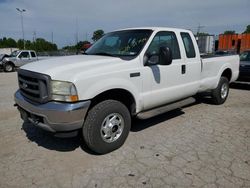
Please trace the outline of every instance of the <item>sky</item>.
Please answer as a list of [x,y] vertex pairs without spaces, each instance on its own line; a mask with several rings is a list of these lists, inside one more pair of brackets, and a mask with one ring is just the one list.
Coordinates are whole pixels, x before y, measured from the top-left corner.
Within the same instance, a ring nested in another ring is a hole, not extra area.
[[25,40],[32,40],[34,36],[44,38],[55,43],[60,47],[68,45],[74,45],[76,42],[76,36],[78,36],[78,40],[91,40],[93,32],[98,29],[103,29],[106,33],[114,30],[133,27],[153,26],[174,27],[189,29],[196,33],[199,25],[201,26],[201,32],[205,32],[216,35],[222,33],[226,30],[234,30],[240,33],[244,31],[246,26],[250,24],[250,0],[165,0],[0,0],[0,38],[5,37],[11,37],[15,39],[22,38],[21,21],[20,13],[15,9],[18,8],[27,10],[23,14]]

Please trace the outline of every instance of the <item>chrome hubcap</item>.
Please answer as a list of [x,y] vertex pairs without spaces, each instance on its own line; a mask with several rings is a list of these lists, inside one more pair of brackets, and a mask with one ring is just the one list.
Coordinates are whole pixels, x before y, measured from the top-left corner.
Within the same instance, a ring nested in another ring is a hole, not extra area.
[[112,113],[106,117],[102,123],[101,130],[100,129],[102,139],[106,142],[109,143],[116,141],[121,135],[123,131],[124,127],[124,120],[122,116],[120,114],[116,113]]
[[224,99],[227,97],[228,91],[228,85],[225,83],[224,83],[221,88],[221,98]]

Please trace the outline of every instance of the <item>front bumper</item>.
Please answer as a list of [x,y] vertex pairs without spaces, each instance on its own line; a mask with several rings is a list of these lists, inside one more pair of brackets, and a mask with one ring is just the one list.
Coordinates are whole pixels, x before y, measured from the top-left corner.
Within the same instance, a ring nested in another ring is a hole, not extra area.
[[45,130],[56,133],[56,132],[60,132],[73,131],[81,128],[83,124],[85,116],[90,105],[90,101],[85,101],[74,103],[66,103],[56,102],[52,101],[44,104],[34,104],[27,101],[21,94],[19,90],[14,94],[16,105],[17,105],[21,115],[21,118],[25,121],[29,121],[35,125]]

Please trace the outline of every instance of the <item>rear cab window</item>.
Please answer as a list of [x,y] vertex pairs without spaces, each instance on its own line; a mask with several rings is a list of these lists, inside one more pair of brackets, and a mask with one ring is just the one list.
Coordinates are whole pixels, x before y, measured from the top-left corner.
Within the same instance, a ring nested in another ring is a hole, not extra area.
[[30,54],[31,52],[31,57],[36,57],[36,56],[35,52],[31,51]]
[[193,42],[189,33],[183,32],[181,32],[181,37],[184,45],[187,58],[194,58],[196,57],[196,53],[195,51]]

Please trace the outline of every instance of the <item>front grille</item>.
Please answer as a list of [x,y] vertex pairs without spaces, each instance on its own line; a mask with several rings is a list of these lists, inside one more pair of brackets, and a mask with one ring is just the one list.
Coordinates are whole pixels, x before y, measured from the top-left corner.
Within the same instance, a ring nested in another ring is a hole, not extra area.
[[18,69],[18,81],[21,94],[26,98],[32,101],[40,103],[44,103],[48,101],[49,99],[49,87],[50,77],[47,75],[42,74],[24,70],[20,69],[19,71]]

